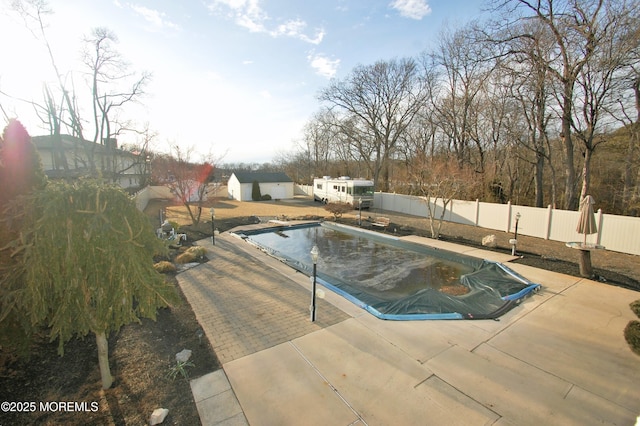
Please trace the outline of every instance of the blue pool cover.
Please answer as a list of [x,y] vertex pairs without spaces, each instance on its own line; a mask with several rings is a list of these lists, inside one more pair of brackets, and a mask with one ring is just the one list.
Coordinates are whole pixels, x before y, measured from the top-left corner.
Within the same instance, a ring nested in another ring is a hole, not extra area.
[[[379,318],[389,320],[486,319],[495,319],[519,304],[522,299],[539,290],[540,285],[531,282],[501,263],[476,258],[401,240],[392,236],[334,224],[325,223],[288,226],[279,226],[257,230],[233,231],[261,249],[299,271],[311,276],[312,266],[309,251],[314,244],[319,246],[322,260],[318,264],[317,282]],[[453,286],[465,291],[452,294],[444,290]]]

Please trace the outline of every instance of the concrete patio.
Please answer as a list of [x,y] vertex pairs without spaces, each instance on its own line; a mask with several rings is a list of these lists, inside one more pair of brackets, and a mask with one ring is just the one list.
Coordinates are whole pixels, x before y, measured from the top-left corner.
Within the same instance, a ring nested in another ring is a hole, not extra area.
[[[177,279],[224,368],[192,381],[192,389],[203,425],[328,425],[423,425],[456,424],[464,425],[593,424],[634,425],[640,412],[640,357],[631,352],[623,336],[624,326],[635,317],[628,304],[640,298],[640,293],[584,279],[515,264],[509,266],[532,281],[541,284],[544,288],[498,320],[393,322],[379,320],[330,291],[318,303],[316,323],[309,322],[310,279],[227,233],[218,236],[214,247],[208,239],[199,242],[209,249],[210,262],[179,274]],[[491,259],[496,253],[445,243],[447,249]],[[423,244],[445,244],[425,238]],[[496,260],[507,261],[502,254]]]

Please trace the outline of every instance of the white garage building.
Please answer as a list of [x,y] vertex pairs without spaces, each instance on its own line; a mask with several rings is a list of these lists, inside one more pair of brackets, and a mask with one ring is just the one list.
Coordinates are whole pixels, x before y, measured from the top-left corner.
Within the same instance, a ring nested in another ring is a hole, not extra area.
[[272,199],[294,199],[294,183],[285,173],[279,172],[234,172],[229,179],[227,187],[229,198],[241,201],[252,201],[252,196],[253,182],[256,181],[259,183],[261,195],[270,195]]

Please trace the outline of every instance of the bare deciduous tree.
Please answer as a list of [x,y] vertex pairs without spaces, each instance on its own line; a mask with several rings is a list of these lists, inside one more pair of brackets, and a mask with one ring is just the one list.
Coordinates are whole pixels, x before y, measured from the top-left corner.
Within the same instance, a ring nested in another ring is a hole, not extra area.
[[208,184],[212,181],[215,161],[211,161],[193,162],[191,158],[193,154],[193,148],[184,150],[177,146],[173,146],[171,154],[167,159],[167,165],[171,178],[167,184],[172,191],[178,198],[181,203],[186,207],[193,225],[197,225],[200,221],[202,212],[202,207],[206,197]]
[[[70,90],[68,82],[58,68],[53,48],[48,39],[46,30],[47,26],[45,19],[52,11],[46,0],[13,0],[12,5],[13,9],[22,17],[25,22],[26,27],[30,30],[34,37],[43,43],[48,53],[51,65],[54,71],[63,101],[60,105],[64,104],[69,117],[67,124],[71,131],[72,135],[83,139],[83,128],[78,107],[74,95],[74,91]],[[54,112],[57,108],[60,114],[59,118],[62,122],[63,107],[49,109]],[[47,99],[54,99],[47,95]]]
[[416,192],[423,197],[427,208],[432,238],[438,239],[447,208],[453,199],[475,195],[478,185],[476,174],[469,166],[461,167],[457,159],[453,159],[428,157],[422,153],[417,153],[412,162],[409,174]]
[[561,138],[564,146],[565,178],[564,204],[566,209],[577,209],[578,199],[576,193],[576,172],[575,168],[573,130],[572,126],[574,111],[574,94],[576,82],[583,68],[593,55],[598,41],[601,37],[602,31],[606,31],[607,24],[603,21],[605,0],[542,0],[538,1],[522,0],[499,0],[498,8],[515,17],[511,19],[513,23],[534,18],[547,28],[554,38],[552,53],[555,60],[549,65],[549,70],[559,84],[559,91],[557,95],[559,114],[561,122]]
[[319,99],[325,102],[341,116],[336,124],[340,127],[340,133],[345,135],[361,158],[366,161],[374,181],[383,190],[387,190],[389,185],[389,161],[403,134],[422,106],[424,99],[424,90],[416,62],[412,59],[379,61],[369,66],[357,66],[345,80],[335,80],[319,94]]
[[485,46],[477,41],[475,24],[472,23],[465,27],[451,31],[445,30],[441,32],[437,49],[427,55],[432,64],[440,70],[440,82],[438,92],[432,94],[430,99],[436,114],[435,119],[443,136],[443,140],[453,152],[460,167],[471,165],[480,172],[484,172],[484,145],[477,132],[479,110],[486,83],[491,74],[493,63],[485,58]]
[[104,144],[111,152],[111,161],[102,172],[110,172],[116,177],[116,171],[115,156],[117,147],[115,141],[120,129],[112,129],[112,123],[117,110],[128,103],[137,101],[144,93],[144,88],[152,76],[145,72],[138,76],[129,71],[129,65],[113,47],[118,40],[116,35],[106,28],[94,28],[91,37],[85,39],[86,47],[82,60],[90,72],[90,82],[92,98],[94,129],[94,136],[93,140],[95,144]]
[[[529,161],[534,167],[535,206],[544,207],[544,170],[546,161],[554,174],[553,164],[549,160],[551,155],[548,130],[551,117],[548,105],[554,89],[549,69],[552,59],[552,49],[553,39],[547,27],[536,21],[523,21],[520,26],[509,30],[506,34],[500,34],[507,51],[498,70],[501,75],[501,82],[510,89],[504,94],[515,103],[517,109],[516,118],[511,124],[510,137],[532,155]],[[555,205],[555,186],[551,196]]]
[[589,193],[591,176],[591,161],[597,147],[608,139],[604,136],[605,130],[610,130],[614,118],[605,113],[613,109],[619,94],[625,89],[620,85],[627,84],[620,74],[622,70],[631,64],[638,62],[638,46],[640,42],[640,32],[637,26],[637,20],[640,9],[640,5],[636,2],[628,4],[613,2],[605,4],[601,24],[605,27],[595,34],[598,38],[594,44],[594,51],[589,60],[582,68],[577,79],[576,113],[572,125],[574,133],[581,144],[583,158],[581,199]]

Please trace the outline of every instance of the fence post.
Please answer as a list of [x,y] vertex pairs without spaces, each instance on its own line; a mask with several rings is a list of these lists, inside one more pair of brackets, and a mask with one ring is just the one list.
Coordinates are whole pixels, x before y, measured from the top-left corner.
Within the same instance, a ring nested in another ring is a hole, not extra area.
[[597,214],[597,237],[596,244],[599,245],[601,244],[602,228],[603,218],[603,214],[602,209],[598,209]]
[[480,204],[479,199],[476,199],[475,208],[475,216],[474,223],[476,227],[479,225],[479,214]]
[[510,231],[512,212],[512,208],[511,201],[508,201],[507,206],[507,226],[505,232],[509,233]]
[[552,209],[552,207],[550,203],[547,208],[547,215],[546,219],[545,232],[544,239],[547,240],[549,239],[551,230]]

